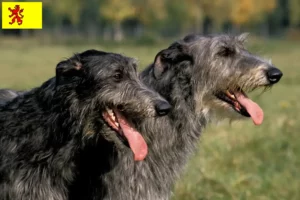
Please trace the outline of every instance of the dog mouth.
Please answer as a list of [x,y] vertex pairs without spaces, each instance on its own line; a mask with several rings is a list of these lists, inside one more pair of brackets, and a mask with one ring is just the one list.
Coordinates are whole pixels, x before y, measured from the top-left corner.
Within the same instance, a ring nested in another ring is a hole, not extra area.
[[246,117],[251,117],[253,122],[255,125],[259,125],[263,122],[263,118],[264,116],[263,111],[258,104],[251,100],[241,88],[238,89],[234,91],[230,90],[226,90],[225,92],[220,92],[215,95],[217,98],[228,104],[237,112],[242,115]]
[[143,137],[142,136],[133,126],[125,117],[121,112],[116,109],[105,109],[107,110],[102,113],[104,119],[109,125],[110,127],[123,137],[125,137],[129,144],[130,148],[134,154],[134,159],[135,161],[139,161],[144,160],[148,153],[148,148],[146,143]]

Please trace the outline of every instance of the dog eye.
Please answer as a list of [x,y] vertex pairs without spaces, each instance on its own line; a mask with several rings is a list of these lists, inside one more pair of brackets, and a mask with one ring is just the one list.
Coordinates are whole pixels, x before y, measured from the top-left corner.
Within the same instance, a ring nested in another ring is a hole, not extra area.
[[115,76],[113,76],[115,80],[119,80],[123,78],[123,77],[122,73],[118,72],[115,74],[113,75]]

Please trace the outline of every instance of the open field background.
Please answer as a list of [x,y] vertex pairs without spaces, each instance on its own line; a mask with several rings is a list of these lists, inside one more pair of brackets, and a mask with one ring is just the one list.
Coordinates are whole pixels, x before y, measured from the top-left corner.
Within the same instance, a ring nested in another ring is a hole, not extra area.
[[[190,162],[185,174],[176,187],[174,200],[216,200],[220,199],[247,200],[300,200],[300,124],[299,120],[300,114],[300,42],[291,41],[267,40],[252,39],[249,44],[250,49],[259,54],[272,59],[273,63],[283,71],[284,75],[280,83],[262,95],[258,93],[252,94],[253,99],[258,102],[265,112],[265,121],[260,127],[255,127],[250,120],[230,124],[226,122],[217,126],[213,125],[204,132],[199,145],[199,150]],[[129,44],[117,45],[96,44],[86,45],[53,45],[45,44],[35,41],[10,38],[0,38],[0,88],[28,89],[39,85],[53,75],[56,64],[62,59],[70,56],[74,53],[93,48],[121,53],[138,58],[140,62],[140,70],[152,62],[157,52],[171,43],[167,42],[157,45],[145,46]]]

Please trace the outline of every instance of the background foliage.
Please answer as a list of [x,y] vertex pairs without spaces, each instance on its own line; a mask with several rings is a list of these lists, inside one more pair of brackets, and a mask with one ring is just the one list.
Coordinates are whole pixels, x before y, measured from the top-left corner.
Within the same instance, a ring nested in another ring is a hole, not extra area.
[[[206,33],[223,32],[233,32],[250,31],[263,36],[282,36],[289,32],[295,33],[300,25],[300,0],[183,0],[84,0],[41,0],[44,4],[43,27],[43,31],[32,31],[28,34],[50,35],[56,38],[80,38],[84,37],[89,40],[97,38],[99,39],[120,41],[124,39],[137,38],[149,38],[154,40],[159,38],[170,37],[177,37],[188,32]],[[21,35],[29,35],[24,31],[1,31],[5,34],[15,33]]]

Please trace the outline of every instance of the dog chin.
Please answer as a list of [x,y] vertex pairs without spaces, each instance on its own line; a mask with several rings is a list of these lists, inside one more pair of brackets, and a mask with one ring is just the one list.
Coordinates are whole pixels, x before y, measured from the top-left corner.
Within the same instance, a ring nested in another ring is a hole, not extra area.
[[206,116],[205,114],[207,121],[214,123],[219,123],[223,121],[228,119],[230,121],[236,121],[248,119],[250,119],[242,115],[236,111],[230,106],[226,105],[222,103],[223,105],[218,104],[212,107],[210,108],[212,109],[203,109],[206,110]]

